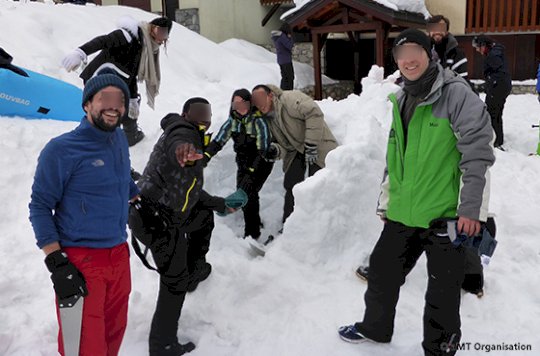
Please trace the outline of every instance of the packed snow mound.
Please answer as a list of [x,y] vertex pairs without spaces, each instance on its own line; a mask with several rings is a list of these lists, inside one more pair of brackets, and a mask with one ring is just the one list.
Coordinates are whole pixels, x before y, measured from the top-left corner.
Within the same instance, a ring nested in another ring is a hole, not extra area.
[[[180,341],[192,340],[198,347],[189,355],[252,356],[349,356],[411,356],[421,354],[422,316],[426,280],[425,258],[421,258],[401,291],[392,343],[352,345],[341,341],[337,335],[337,327],[361,319],[364,311],[363,294],[367,286],[356,278],[353,270],[361,263],[365,263],[383,227],[375,212],[384,165],[386,140],[391,119],[391,107],[385,97],[399,88],[375,66],[363,82],[364,92],[341,101],[325,100],[318,102],[340,146],[328,156],[326,168],[296,187],[296,209],[264,258],[254,257],[243,238],[243,220],[240,213],[217,218],[208,260],[213,267],[211,276],[187,297],[180,322]],[[540,278],[537,272],[540,261],[540,241],[536,224],[540,211],[540,157],[527,155],[534,151],[538,140],[538,131],[530,128],[538,121],[539,106],[535,95],[509,96],[504,113],[507,152],[496,151],[497,161],[492,170],[491,211],[497,215],[499,246],[486,272],[486,295],[481,299],[465,294],[462,300],[463,341],[473,343],[468,355],[486,355],[485,351],[474,350],[474,344],[530,344],[536,351],[540,346]],[[55,121],[0,118],[1,167],[0,208],[0,304],[2,319],[0,326],[0,355],[31,356],[55,355],[57,330],[52,286],[28,219],[28,204],[37,158],[44,145],[52,138],[72,129],[77,124]],[[232,90],[278,79],[279,71],[234,55],[227,50],[175,24],[166,55],[162,56],[163,83],[153,112],[143,103],[140,124],[148,137],[130,150],[133,167],[142,170],[161,131],[159,121],[166,113],[179,110],[186,98],[205,95],[212,103],[213,119],[212,131],[216,132],[227,117]],[[132,8],[29,4],[0,0],[0,44],[15,57],[15,63],[82,86],[76,74],[63,71],[58,64],[63,54],[95,36],[113,29],[117,19],[125,13],[144,21],[155,16]],[[132,253],[131,264],[133,282],[127,330],[120,355],[147,356],[147,339],[158,288],[158,275],[145,269]],[[224,196],[234,191],[236,169],[232,144],[228,144],[212,161],[205,172],[205,189],[212,194]],[[265,225],[263,236],[279,231],[283,201],[281,164],[277,164],[261,193],[261,215]],[[522,354],[510,351],[495,351],[496,356]]]

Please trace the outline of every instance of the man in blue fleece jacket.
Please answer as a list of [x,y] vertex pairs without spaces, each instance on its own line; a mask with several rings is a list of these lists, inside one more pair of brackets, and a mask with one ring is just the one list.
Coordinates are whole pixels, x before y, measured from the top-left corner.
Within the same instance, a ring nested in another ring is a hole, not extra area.
[[[83,92],[82,105],[87,115],[82,118],[80,125],[72,131],[52,139],[41,152],[34,179],[30,205],[30,218],[39,248],[46,254],[45,263],[51,274],[51,278],[59,301],[76,295],[85,296],[80,341],[80,355],[117,355],[121,344],[127,321],[128,300],[131,286],[126,227],[128,215],[128,203],[138,195],[138,189],[130,175],[130,161],[126,137],[118,126],[127,110],[129,91],[125,82],[109,69],[104,69],[87,82]],[[59,353],[64,355],[64,342],[59,335]]]

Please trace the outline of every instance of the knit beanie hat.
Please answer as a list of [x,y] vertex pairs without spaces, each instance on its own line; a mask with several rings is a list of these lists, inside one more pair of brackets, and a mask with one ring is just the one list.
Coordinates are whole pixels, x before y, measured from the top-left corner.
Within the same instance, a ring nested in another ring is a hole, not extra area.
[[113,86],[118,88],[122,91],[124,95],[125,107],[127,113],[129,105],[130,93],[127,85],[124,80],[120,77],[114,69],[110,68],[103,68],[97,73],[86,83],[83,91],[82,102],[83,109],[86,102],[92,99],[95,94],[104,88],[109,86]]
[[401,45],[405,43],[415,43],[423,47],[427,53],[430,60],[432,59],[431,46],[431,41],[430,37],[423,32],[417,29],[410,28],[401,32],[396,38],[394,42],[394,48]]

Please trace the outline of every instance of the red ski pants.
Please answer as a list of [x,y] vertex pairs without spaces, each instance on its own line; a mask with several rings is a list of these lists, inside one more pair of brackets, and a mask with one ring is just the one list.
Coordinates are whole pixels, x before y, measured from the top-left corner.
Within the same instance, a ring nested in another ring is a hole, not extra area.
[[[79,356],[114,356],[118,354],[126,327],[127,321],[128,301],[131,288],[129,257],[129,250],[127,242],[116,247],[103,249],[72,247],[63,248],[69,259],[81,272],[84,276],[87,284],[88,294],[84,299],[83,313]],[[64,356],[61,324],[57,307],[57,315],[60,328],[58,340],[58,349],[60,354]]]

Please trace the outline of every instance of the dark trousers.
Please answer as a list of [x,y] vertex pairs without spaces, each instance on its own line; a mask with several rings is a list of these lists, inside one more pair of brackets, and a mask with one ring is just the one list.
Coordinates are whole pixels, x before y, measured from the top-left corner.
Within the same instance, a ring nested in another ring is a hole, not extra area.
[[306,168],[308,171],[308,176],[311,176],[321,169],[317,164],[311,164],[308,168],[305,159],[305,155],[299,152],[298,151],[290,166],[285,173],[284,178],[284,187],[286,191],[285,196],[284,209],[282,222],[283,220],[283,224],[293,211],[294,209],[294,198],[292,190],[295,185],[305,180]]
[[507,88],[506,86],[497,86],[487,91],[486,96],[486,104],[488,112],[491,118],[491,123],[496,135],[496,138],[494,144],[495,147],[502,145],[504,142],[503,126],[503,122],[502,118],[504,106],[508,95],[509,95],[511,88]]
[[244,219],[245,223],[244,236],[250,236],[256,239],[260,237],[261,219],[259,213],[260,209],[259,198],[259,193],[271,172],[273,168],[273,162],[261,161],[258,166],[255,172],[250,172],[245,165],[238,164],[237,179],[237,188],[242,188],[246,193],[248,197],[248,201],[243,210]]
[[287,63],[285,64],[280,64],[281,78],[280,88],[283,90],[293,90],[294,86],[294,70],[293,63]]
[[405,278],[415,265],[424,250],[427,256],[428,285],[425,297],[424,318],[424,339],[422,344],[425,355],[454,355],[455,351],[446,353],[441,350],[441,344],[451,342],[458,343],[461,337],[459,307],[460,309],[460,291],[464,273],[465,253],[463,246],[455,247],[447,237],[437,236],[435,230],[408,227],[397,222],[387,221],[381,235],[370,257],[370,265],[367,291],[364,296],[366,307],[363,321],[356,324],[357,330],[368,338],[378,342],[390,342],[393,334],[394,321],[400,288],[405,282]]
[[151,326],[149,340],[150,356],[159,356],[164,347],[177,342],[178,323],[186,293],[189,275],[199,260],[204,259],[209,247],[211,234],[214,226],[213,212],[197,204],[193,209],[185,224],[181,226],[173,226],[168,232],[166,238],[161,244],[157,243],[151,250],[156,266],[167,266],[165,271],[160,275],[159,292],[155,310]]

